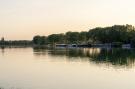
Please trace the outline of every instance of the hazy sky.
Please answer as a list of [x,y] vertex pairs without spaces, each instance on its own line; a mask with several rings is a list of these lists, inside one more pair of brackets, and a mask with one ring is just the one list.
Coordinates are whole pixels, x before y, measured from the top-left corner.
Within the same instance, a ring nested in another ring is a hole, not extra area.
[[86,31],[90,29],[90,28],[102,26],[102,27],[117,24],[130,24],[135,25],[135,0],[0,0],[0,37],[3,36],[7,39],[31,39],[35,35],[48,35],[54,33],[61,33],[69,31]]

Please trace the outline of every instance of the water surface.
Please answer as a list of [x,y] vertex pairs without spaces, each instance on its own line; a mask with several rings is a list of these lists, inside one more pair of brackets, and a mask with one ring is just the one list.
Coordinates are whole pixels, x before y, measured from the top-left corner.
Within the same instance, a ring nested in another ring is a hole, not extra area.
[[0,87],[6,89],[134,89],[135,87],[135,50],[131,49],[110,49],[88,48],[66,49],[50,49],[28,48],[6,48],[4,49],[0,49]]

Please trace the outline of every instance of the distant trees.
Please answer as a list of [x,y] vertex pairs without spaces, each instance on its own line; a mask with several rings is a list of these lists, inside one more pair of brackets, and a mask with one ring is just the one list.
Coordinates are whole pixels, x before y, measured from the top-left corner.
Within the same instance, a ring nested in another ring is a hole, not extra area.
[[102,27],[96,27],[98,28],[91,29],[87,32],[68,32],[64,34],[52,34],[48,36],[35,36],[33,39],[33,43],[39,45],[52,44],[59,43],[74,44],[78,44],[85,43],[85,44],[90,42],[93,43],[112,43],[116,42],[127,43],[135,44],[135,28],[131,25],[113,25],[115,26],[100,28]]
[[50,35],[47,37],[48,43],[65,43],[65,35],[63,34],[53,34],[51,35]]
[[0,42],[0,46],[31,46],[33,44],[32,41],[26,40],[14,40],[10,41],[9,39],[9,41],[1,40]]
[[106,43],[119,42],[126,43],[130,43],[135,41],[134,38],[135,40],[135,29],[134,27],[130,25],[125,25],[127,26],[123,25],[115,25],[111,27],[99,28],[97,28],[89,30],[89,38],[93,40],[95,42]]
[[33,39],[33,43],[37,45],[42,45],[47,44],[47,37],[43,36],[35,36]]
[[66,36],[67,43],[78,43],[79,39],[79,32],[68,32],[65,34]]
[[0,44],[1,45],[25,45],[23,46],[28,45],[37,45],[41,46],[39,45],[56,44],[83,44],[100,43],[111,43],[130,44],[135,47],[135,28],[131,25],[113,25],[115,26],[105,27],[103,28],[99,27],[92,29],[88,30],[90,31],[76,32],[67,32],[64,34],[65,33],[57,34],[52,34],[48,36],[38,36],[40,35],[34,36],[32,41],[23,40],[13,41],[7,41],[3,38],[1,39]]
[[80,32],[79,34],[79,38],[77,39],[81,42],[85,42],[88,41],[88,32],[82,31],[84,32]]
[[87,33],[89,32],[79,32],[81,33],[77,32],[68,32],[64,34],[52,34],[46,37],[47,36],[41,36],[37,35],[39,36],[34,36],[33,38],[33,42],[35,45],[39,45],[52,44],[58,43],[61,44],[65,44],[63,43],[68,44],[72,44],[70,43],[75,44],[80,43],[86,41],[87,41],[88,37],[87,35],[89,35]]

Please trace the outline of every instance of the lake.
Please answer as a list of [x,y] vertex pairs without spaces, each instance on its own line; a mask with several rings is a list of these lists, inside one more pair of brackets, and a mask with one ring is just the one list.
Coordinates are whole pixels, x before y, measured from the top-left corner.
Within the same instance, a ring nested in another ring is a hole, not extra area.
[[135,87],[135,50],[133,49],[111,49],[89,48],[74,48],[70,49],[60,48],[51,49],[29,48],[1,48],[0,51],[0,85],[1,89],[134,89]]

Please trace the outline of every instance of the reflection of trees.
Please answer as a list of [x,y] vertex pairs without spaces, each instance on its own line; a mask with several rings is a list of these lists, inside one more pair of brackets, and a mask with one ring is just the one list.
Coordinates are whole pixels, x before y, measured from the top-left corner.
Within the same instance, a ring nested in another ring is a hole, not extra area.
[[96,56],[92,57],[92,61],[93,61],[97,63],[103,63],[101,62],[107,63],[111,63],[113,65],[127,65],[127,66],[131,64],[134,64],[135,58],[135,50],[121,49],[112,49],[110,50],[102,49],[100,53]]
[[0,52],[4,53],[5,52],[5,48],[6,47],[2,46],[0,48],[2,51]]
[[121,66],[124,65],[126,66],[133,65],[135,61],[135,50],[131,49],[130,50],[128,49],[107,49],[91,48],[77,48],[73,49],[34,49],[34,53],[40,55],[46,55],[47,52],[48,55],[55,56],[59,56],[64,57],[62,56],[66,57],[65,56],[69,58],[69,61],[71,57],[73,61],[73,59],[76,60],[77,60],[78,56],[81,60],[84,60],[84,58],[89,58],[89,61],[96,63],[96,64],[101,63],[108,63],[113,65],[117,65]]
[[33,48],[34,54],[38,56],[41,55],[46,55],[46,49],[44,48]]
[[75,48],[68,49],[64,48],[43,48],[45,49],[41,48],[33,48],[35,54],[42,54],[40,53],[45,54],[45,52],[52,56],[66,56],[70,58],[73,57],[81,57],[81,58],[85,57],[89,57],[91,55],[89,54],[94,55],[98,53],[99,53],[100,50],[98,49],[92,48],[94,49],[89,49],[77,48],[73,49]]

